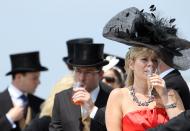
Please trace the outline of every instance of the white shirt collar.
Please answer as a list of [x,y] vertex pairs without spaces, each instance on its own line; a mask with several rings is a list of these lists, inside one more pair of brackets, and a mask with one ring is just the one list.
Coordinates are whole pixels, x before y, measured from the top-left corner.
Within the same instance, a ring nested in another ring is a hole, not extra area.
[[9,84],[8,90],[11,97],[11,99],[13,103],[13,104],[22,105],[23,105],[23,102],[21,98],[19,97],[25,93],[22,92],[12,84],[10,86]]
[[173,68],[171,68],[161,73],[160,76],[162,78],[166,76],[168,74],[174,70],[176,69]]
[[18,98],[23,94],[23,93],[12,84],[8,87],[9,94],[10,92],[11,97]]

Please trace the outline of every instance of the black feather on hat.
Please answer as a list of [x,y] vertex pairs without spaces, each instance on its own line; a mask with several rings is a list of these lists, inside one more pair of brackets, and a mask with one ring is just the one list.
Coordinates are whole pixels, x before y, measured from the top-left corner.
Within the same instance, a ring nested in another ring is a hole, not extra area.
[[[174,25],[171,24],[175,21],[175,19],[167,20],[163,18],[158,19],[153,13],[151,13],[143,12],[143,10],[139,11],[137,8],[133,7],[124,10],[119,13],[110,20],[106,25],[103,30],[103,36],[109,39],[126,44],[132,46],[144,46],[152,49],[156,51],[164,62],[175,69],[186,70],[190,68],[190,42],[186,40],[178,38],[176,34],[177,30]],[[152,12],[156,10],[156,9],[153,5],[149,8]]]

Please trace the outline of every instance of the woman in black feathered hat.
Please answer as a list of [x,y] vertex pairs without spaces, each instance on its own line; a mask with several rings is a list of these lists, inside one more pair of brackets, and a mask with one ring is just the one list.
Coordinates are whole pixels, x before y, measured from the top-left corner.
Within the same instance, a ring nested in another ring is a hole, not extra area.
[[[125,63],[125,68],[128,75],[127,78],[127,87],[119,89],[113,91],[110,96],[107,104],[106,115],[106,126],[109,131],[143,131],[156,126],[160,124],[164,124],[170,119],[174,117],[183,111],[184,111],[184,108],[180,98],[177,92],[173,90],[167,90],[165,87],[165,81],[157,74],[158,70],[157,69],[159,62],[159,58],[160,58],[169,65],[178,69],[186,70],[190,67],[189,61],[185,61],[181,59],[189,59],[189,56],[184,54],[189,54],[190,45],[188,41],[181,39],[176,36],[176,30],[174,26],[171,26],[174,19],[171,19],[167,25],[167,20],[163,19],[157,19],[153,13],[149,13],[141,11],[134,7],[122,11],[112,18],[106,25],[103,32],[103,36],[109,39],[126,44],[132,46],[129,50],[126,56]],[[155,7],[151,5],[150,10],[154,12]]]

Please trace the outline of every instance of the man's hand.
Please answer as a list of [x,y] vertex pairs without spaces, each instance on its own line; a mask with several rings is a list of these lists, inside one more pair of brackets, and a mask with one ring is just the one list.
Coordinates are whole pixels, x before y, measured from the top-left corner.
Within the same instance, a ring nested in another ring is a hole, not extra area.
[[14,123],[15,122],[21,120],[24,116],[24,107],[19,105],[15,105],[14,107],[10,109],[6,115],[8,115],[11,119]]
[[88,116],[90,114],[94,106],[94,104],[92,100],[91,96],[89,92],[84,89],[86,88],[75,88],[74,91],[75,92],[72,97],[73,101],[73,102],[80,101],[81,103],[82,108],[84,109],[88,112]]

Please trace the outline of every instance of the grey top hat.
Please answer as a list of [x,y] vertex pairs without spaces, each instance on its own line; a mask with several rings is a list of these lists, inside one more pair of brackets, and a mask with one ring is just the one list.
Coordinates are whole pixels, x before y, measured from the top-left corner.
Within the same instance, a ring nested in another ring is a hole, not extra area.
[[43,71],[47,71],[48,69],[40,64],[39,52],[37,51],[33,51],[35,52],[30,52],[24,53],[14,54],[10,55],[11,62],[12,70],[5,75],[9,75],[20,72],[26,72]]
[[107,62],[109,61],[104,60],[103,52],[104,46],[104,44],[98,44],[94,43],[92,44],[74,44],[73,47],[74,51],[73,49],[73,58],[69,59],[68,62],[71,65],[75,67],[101,67],[109,63]]
[[[104,37],[124,44],[132,46],[144,46],[150,48],[154,50],[158,53],[160,57],[165,63],[174,68],[182,70],[186,70],[190,68],[190,42],[186,40],[178,38],[176,34],[177,30],[174,25],[171,24],[175,21],[175,19],[167,20],[163,18],[158,19],[154,14],[155,13],[149,13],[141,11],[134,7],[132,7],[124,10],[119,13],[112,18],[105,26],[103,30],[103,35]],[[155,8],[153,4],[150,8],[151,12],[155,10]]]

